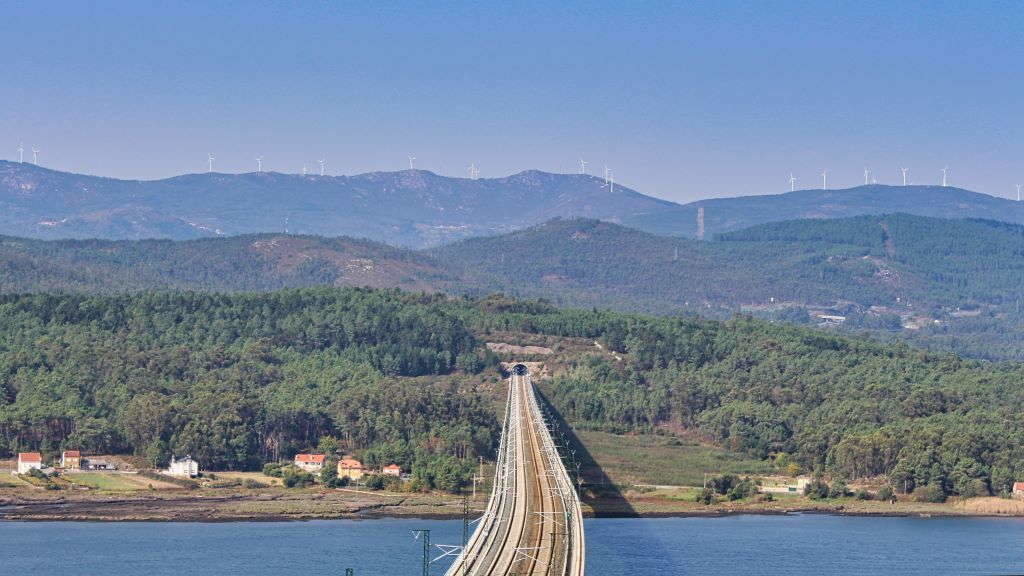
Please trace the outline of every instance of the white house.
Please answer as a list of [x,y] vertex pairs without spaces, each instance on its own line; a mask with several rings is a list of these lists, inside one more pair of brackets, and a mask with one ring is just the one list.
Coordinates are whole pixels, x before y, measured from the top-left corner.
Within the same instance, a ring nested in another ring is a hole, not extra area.
[[301,453],[294,456],[294,465],[303,470],[312,473],[317,473],[322,470],[325,462],[325,454],[311,454]]
[[41,470],[43,468],[42,455],[37,452],[31,452],[27,453],[18,453],[17,474],[28,474],[33,469],[37,469]]
[[179,460],[172,456],[169,467],[164,473],[173,476],[189,477],[190,478],[199,476],[199,464],[189,456]]

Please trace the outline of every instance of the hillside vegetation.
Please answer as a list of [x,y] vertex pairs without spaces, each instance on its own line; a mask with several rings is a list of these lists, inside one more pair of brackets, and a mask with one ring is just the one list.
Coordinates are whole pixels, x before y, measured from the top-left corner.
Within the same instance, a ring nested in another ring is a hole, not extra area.
[[1024,227],[985,220],[945,220],[898,214],[831,220],[806,220],[769,224],[722,235],[714,241],[698,241],[654,235],[591,219],[557,220],[502,236],[473,239],[418,253],[368,241],[274,234],[176,242],[167,241],[33,240],[0,237],[0,293],[40,291],[114,292],[160,288],[230,291],[261,291],[317,285],[389,287],[480,296],[495,292],[529,298],[544,298],[556,304],[667,314],[683,313],[725,318],[739,312],[798,323],[820,322],[812,314],[845,315],[845,330],[866,330],[885,338],[900,336],[929,347],[990,359],[1024,359],[1024,335],[1019,289],[1024,280]]
[[1001,493],[1024,474],[1024,367],[984,363],[743,317],[728,321],[646,317],[603,311],[561,310],[542,303],[493,297],[478,300],[404,294],[396,291],[314,288],[262,294],[216,295],[165,293],[110,296],[9,295],[0,300],[0,452],[77,448],[92,451],[132,451],[158,462],[174,453],[190,452],[209,467],[253,468],[301,449],[337,444],[376,462],[390,460],[410,466],[425,485],[455,488],[470,475],[477,455],[491,455],[497,433],[495,357],[482,346],[491,335],[540,335],[601,344],[568,359],[543,386],[556,408],[577,428],[621,432],[686,433],[779,467],[851,478],[885,474],[899,487],[931,486],[947,494]]
[[208,469],[251,469],[326,443],[361,453],[373,463],[382,458],[416,470],[425,485],[455,486],[470,473],[475,455],[490,455],[498,432],[490,399],[470,390],[459,394],[457,382],[435,378],[458,369],[472,373],[482,369],[486,355],[463,321],[447,312],[437,298],[376,291],[315,289],[256,295],[221,296],[192,293],[172,293],[109,297],[30,295],[0,299],[0,454],[37,448],[53,454],[63,447],[103,453],[128,451],[143,455],[154,465],[165,465],[172,454],[192,454]]

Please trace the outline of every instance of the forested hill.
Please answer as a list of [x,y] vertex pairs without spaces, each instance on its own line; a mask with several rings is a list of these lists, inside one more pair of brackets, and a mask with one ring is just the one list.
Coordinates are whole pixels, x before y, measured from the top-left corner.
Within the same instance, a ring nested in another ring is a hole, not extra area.
[[704,242],[656,236],[606,223],[586,220],[557,221],[504,236],[468,240],[431,251],[465,286],[481,292],[500,291],[526,297],[544,297],[560,305],[601,307],[662,313],[688,312],[725,318],[740,311],[797,323],[823,322],[817,316],[841,318],[844,329],[868,330],[884,336],[899,335],[926,346],[989,359],[1024,359],[1024,327],[1020,289],[1024,282],[1024,227],[986,220],[946,220],[898,214],[833,220],[805,220],[767,225],[722,236],[720,240]]
[[823,221],[809,220],[770,224],[724,235],[711,242],[651,235],[597,220],[559,220],[505,235],[467,240],[437,249],[416,252],[366,241],[275,234],[185,241],[44,241],[0,237],[0,292],[66,291],[97,292],[174,288],[223,291],[261,291],[314,285],[400,287],[409,290],[481,295],[494,292],[548,300],[562,306],[589,306],[665,314],[684,312],[724,318],[741,311],[792,322],[821,322],[812,315],[845,316],[844,328],[905,336],[925,345],[987,359],[1024,358],[1019,288],[1024,282],[1024,227],[983,220],[946,220],[904,215],[885,215]]
[[91,292],[115,292],[152,289],[179,289],[222,291],[268,291],[282,288],[322,285],[386,287],[399,287],[409,290],[440,291],[446,288],[450,279],[434,260],[423,254],[370,241],[347,238],[330,238],[277,234],[264,234],[184,241],[154,240],[127,241],[85,240],[42,241],[0,236],[0,292],[70,291]]
[[536,302],[454,299],[371,290],[314,288],[262,294],[216,295],[178,293],[95,296],[20,295],[0,297],[0,456],[28,449],[133,452],[163,464],[171,454],[192,453],[207,469],[250,468],[318,446],[354,452],[372,463],[397,462],[411,469],[421,486],[457,489],[474,473],[477,455],[493,455],[501,394],[495,358],[482,344],[488,337],[514,341],[542,336],[570,356],[544,388],[558,410],[575,426],[621,431],[684,430],[783,467],[852,479],[883,474],[899,487],[929,485],[943,493],[971,494],[1004,493],[1024,472],[1024,367],[966,362],[955,357],[744,318],[724,322],[679,318],[652,318],[597,311],[561,310]]
[[704,208],[705,237],[709,238],[718,233],[733,231],[764,223],[802,219],[831,219],[867,215],[903,213],[932,217],[957,219],[970,218],[987,219],[1024,224],[1024,203],[952,187],[912,185],[892,186],[876,184],[838,190],[801,190],[779,194],[707,199],[660,211],[623,219],[625,225],[659,234],[693,237],[697,235],[697,215],[700,208]]
[[0,234],[36,238],[175,239],[288,231],[293,233],[367,238],[402,246],[419,247],[453,239],[512,230],[560,216],[619,220],[676,205],[617,185],[612,193],[598,177],[574,174],[554,174],[532,170],[501,178],[475,179],[445,177],[425,170],[408,170],[344,176],[295,175],[269,172],[242,174],[194,174],[153,181],[128,181],[57,172],[28,164],[0,161]]
[[829,306],[842,303],[897,308],[897,301],[922,313],[939,313],[946,308],[975,308],[979,306],[1017,306],[1019,285],[1024,277],[1024,227],[985,220],[946,220],[898,214],[823,221],[807,220],[770,224],[720,236],[716,241],[705,242],[657,236],[595,220],[559,220],[508,235],[468,240],[429,251],[466,283],[492,290],[514,290],[534,297],[543,296],[566,304],[607,306],[658,312],[714,306],[768,305],[773,298],[777,304]]

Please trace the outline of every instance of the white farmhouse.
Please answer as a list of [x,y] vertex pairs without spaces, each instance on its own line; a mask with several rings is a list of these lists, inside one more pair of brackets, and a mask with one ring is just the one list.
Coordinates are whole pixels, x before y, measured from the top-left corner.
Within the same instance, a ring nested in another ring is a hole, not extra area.
[[173,455],[169,467],[164,473],[173,476],[188,477],[190,478],[199,476],[199,464],[189,456],[186,456],[182,459],[176,459]]
[[28,474],[33,469],[43,469],[42,456],[39,452],[30,452],[26,453],[18,453],[17,474]]

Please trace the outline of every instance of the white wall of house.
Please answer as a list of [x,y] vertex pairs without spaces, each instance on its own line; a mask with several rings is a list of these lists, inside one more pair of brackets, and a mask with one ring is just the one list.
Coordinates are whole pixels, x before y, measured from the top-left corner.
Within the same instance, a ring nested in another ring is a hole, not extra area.
[[33,469],[42,469],[44,465],[40,462],[23,462],[19,461],[17,469],[18,474],[27,474]]
[[166,473],[173,476],[191,477],[195,477],[199,475],[199,467],[197,462],[188,457],[178,460],[173,457]]

